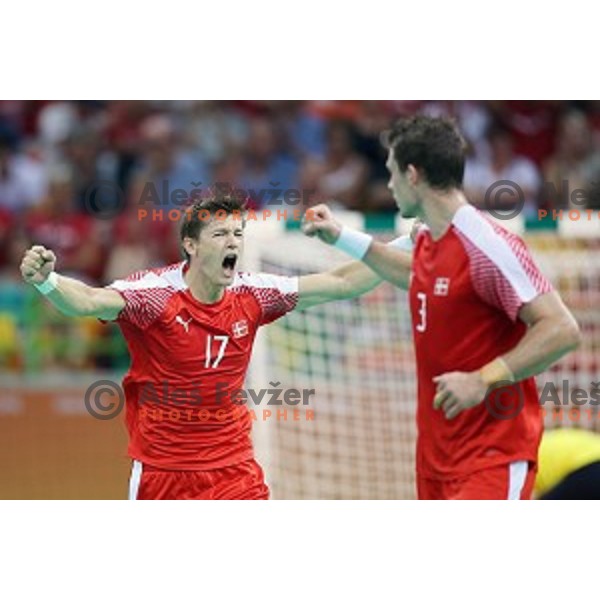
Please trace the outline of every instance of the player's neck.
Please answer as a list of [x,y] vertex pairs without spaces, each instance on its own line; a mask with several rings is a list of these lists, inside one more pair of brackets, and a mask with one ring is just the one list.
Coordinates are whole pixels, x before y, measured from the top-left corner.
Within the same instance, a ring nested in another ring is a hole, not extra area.
[[464,194],[461,190],[456,189],[449,192],[432,192],[423,198],[422,206],[423,208],[423,220],[428,226],[434,241],[439,240],[446,232],[450,226],[457,211],[463,206],[468,203]]
[[212,283],[204,277],[203,277],[201,273],[193,272],[191,268],[184,274],[184,278],[191,294],[195,299],[204,304],[213,304],[219,302],[222,298],[225,290],[224,286]]

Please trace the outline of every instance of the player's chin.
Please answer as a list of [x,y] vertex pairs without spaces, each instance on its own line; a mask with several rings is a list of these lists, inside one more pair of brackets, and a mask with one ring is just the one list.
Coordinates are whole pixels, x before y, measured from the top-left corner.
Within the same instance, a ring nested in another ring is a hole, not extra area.
[[221,275],[221,282],[225,285],[229,285],[234,282],[233,281],[235,277],[235,270],[232,268],[224,268]]
[[401,205],[398,201],[397,205],[400,213],[403,218],[413,218],[417,217],[415,207],[409,206],[405,206]]

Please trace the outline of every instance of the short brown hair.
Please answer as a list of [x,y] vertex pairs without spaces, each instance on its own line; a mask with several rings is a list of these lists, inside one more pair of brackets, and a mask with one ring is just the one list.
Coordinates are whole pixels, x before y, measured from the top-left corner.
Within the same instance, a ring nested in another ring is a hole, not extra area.
[[419,115],[399,119],[389,131],[384,132],[382,139],[385,146],[391,150],[401,172],[405,172],[408,165],[412,164],[423,173],[427,181],[432,187],[441,189],[462,188],[463,182],[467,145],[455,122],[446,118],[438,118]]
[[[201,231],[208,221],[207,217],[239,215],[241,220],[246,210],[247,199],[235,194],[231,189],[210,189],[194,200],[186,209],[182,217],[180,232],[180,238],[181,244],[186,237],[194,239],[198,239]],[[181,248],[184,258],[189,261],[190,256],[184,248],[182,244]]]

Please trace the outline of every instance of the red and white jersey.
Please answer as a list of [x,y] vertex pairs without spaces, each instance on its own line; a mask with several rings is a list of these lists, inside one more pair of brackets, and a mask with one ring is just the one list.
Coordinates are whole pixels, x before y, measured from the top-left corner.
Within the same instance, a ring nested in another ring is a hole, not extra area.
[[[535,264],[521,239],[503,228],[468,204],[456,211],[450,226],[441,239],[434,241],[427,227],[421,229],[416,240],[409,294],[418,373],[418,424],[417,469],[422,478],[453,479],[488,467],[520,460],[535,461],[543,425],[535,381],[531,377],[505,389],[509,391],[498,397],[500,414],[510,416],[511,402],[517,415],[511,418],[498,418],[484,403],[463,412],[453,420],[446,420],[443,411],[432,408],[436,388],[432,377],[454,371],[472,372],[514,348],[526,332],[526,325],[517,318],[521,307],[552,288]],[[523,404],[522,410],[516,411],[519,403]]]
[[231,395],[243,387],[257,329],[294,309],[298,299],[298,278],[239,272],[218,303],[204,305],[192,296],[183,277],[187,263],[179,263],[164,268],[145,270],[108,286],[123,295],[126,305],[116,320],[127,342],[131,357],[130,369],[123,382],[126,401],[126,422],[130,438],[129,456],[143,463],[166,469],[187,470],[209,470],[236,464],[254,457],[250,436],[251,420],[247,406]]

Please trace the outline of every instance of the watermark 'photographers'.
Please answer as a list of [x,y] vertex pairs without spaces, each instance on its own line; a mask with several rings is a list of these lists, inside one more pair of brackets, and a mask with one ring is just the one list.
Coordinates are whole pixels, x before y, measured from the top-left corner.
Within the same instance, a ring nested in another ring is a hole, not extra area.
[[[253,206],[274,210],[278,207],[289,207],[297,209],[297,214],[301,213],[300,206],[306,207],[314,204],[315,189],[286,188],[280,187],[280,182],[270,180],[268,187],[246,189],[227,182],[218,182],[202,188],[203,181],[191,181],[189,188],[172,188],[168,179],[160,181],[147,181],[142,185],[139,197],[130,199],[130,206],[138,208],[138,215],[157,214],[170,209],[181,214],[190,203],[200,199],[210,190],[229,195],[236,199],[249,202]],[[124,190],[114,181],[105,179],[92,182],[84,192],[84,204],[86,212],[93,217],[106,220],[116,217],[122,213],[126,207],[126,196]]]

